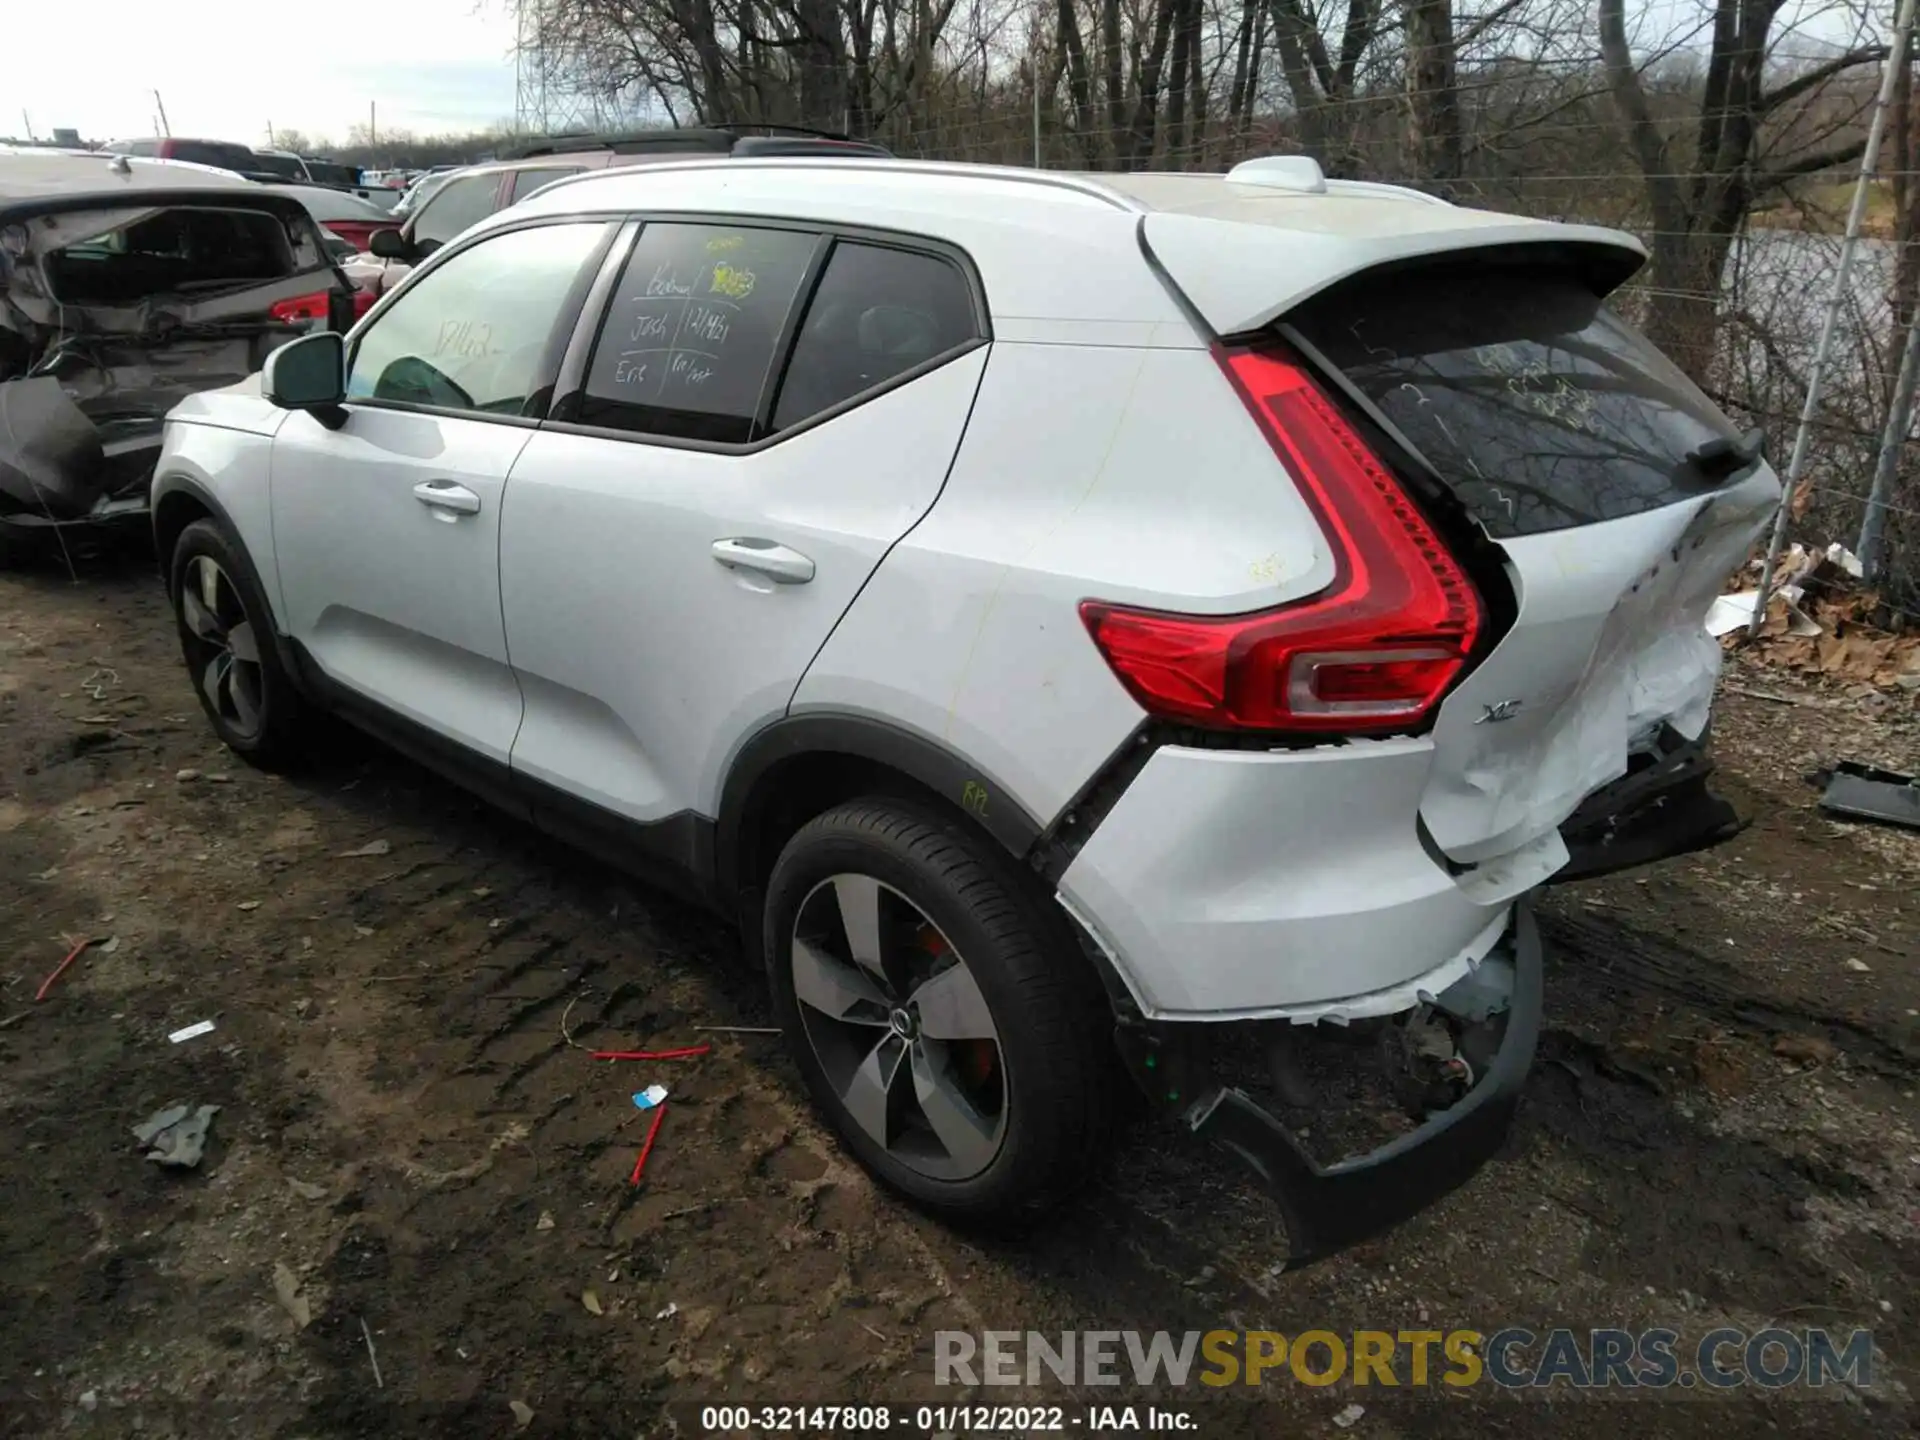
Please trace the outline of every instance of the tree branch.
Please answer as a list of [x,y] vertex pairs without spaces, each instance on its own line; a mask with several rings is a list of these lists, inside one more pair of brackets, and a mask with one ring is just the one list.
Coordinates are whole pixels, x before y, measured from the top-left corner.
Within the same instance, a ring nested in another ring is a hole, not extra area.
[[1889,46],[1881,45],[1856,49],[1816,66],[1761,97],[1758,107],[1759,113],[1766,114],[1810,91],[1847,69],[1863,64],[1884,61],[1889,53]]
[[1809,154],[1778,168],[1756,175],[1753,182],[1753,190],[1755,194],[1784,185],[1794,179],[1859,160],[1864,153],[1866,142],[1864,137],[1827,150]]

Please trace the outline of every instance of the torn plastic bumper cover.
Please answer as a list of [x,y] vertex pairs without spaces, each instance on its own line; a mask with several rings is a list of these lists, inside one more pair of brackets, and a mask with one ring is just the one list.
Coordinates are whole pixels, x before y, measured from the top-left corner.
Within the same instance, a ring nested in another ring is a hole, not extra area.
[[1707,782],[1715,767],[1707,754],[1706,735],[1688,742],[1669,726],[1663,729],[1656,749],[1628,774],[1590,795],[1560,829],[1571,858],[1547,883],[1558,884],[1592,878],[1706,849],[1732,839],[1746,824],[1730,803],[1713,793]]
[[1315,1161],[1287,1128],[1243,1092],[1201,1077],[1181,1075],[1173,1052],[1157,1044],[1153,1032],[1123,1025],[1119,1036],[1123,1054],[1138,1083],[1155,1099],[1177,1105],[1179,1117],[1193,1134],[1218,1143],[1250,1167],[1273,1195],[1287,1223],[1291,1263],[1296,1265],[1330,1255],[1380,1233],[1430,1205],[1465,1182],[1502,1147],[1536,1050],[1542,1011],[1542,961],[1537,929],[1527,901],[1516,904],[1512,928],[1496,955],[1510,962],[1512,978],[1499,1048],[1478,1081],[1457,1102],[1381,1148],[1323,1167]]

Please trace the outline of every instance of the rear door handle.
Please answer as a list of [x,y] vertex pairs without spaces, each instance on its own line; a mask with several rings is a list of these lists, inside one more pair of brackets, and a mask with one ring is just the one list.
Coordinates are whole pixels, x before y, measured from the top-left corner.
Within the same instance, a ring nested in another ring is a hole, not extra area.
[[772,541],[755,537],[736,537],[714,541],[711,548],[713,558],[728,569],[754,572],[781,584],[804,584],[814,578],[816,566],[810,558],[790,548]]
[[482,507],[481,497],[465,486],[446,480],[431,480],[413,486],[413,494],[422,504],[451,515],[467,515],[479,513]]

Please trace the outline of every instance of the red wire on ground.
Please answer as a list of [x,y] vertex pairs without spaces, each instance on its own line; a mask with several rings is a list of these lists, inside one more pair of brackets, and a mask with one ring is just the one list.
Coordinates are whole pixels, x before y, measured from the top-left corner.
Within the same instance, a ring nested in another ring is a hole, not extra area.
[[709,1043],[696,1046],[662,1051],[592,1051],[592,1058],[599,1060],[667,1060],[697,1057],[709,1053],[712,1047]]
[[43,981],[34,998],[36,1002],[42,1001],[59,978],[79,957],[82,953],[95,943],[92,937],[80,941],[53,971]]
[[664,1101],[656,1108],[654,1118],[640,1150],[630,1178],[630,1185],[637,1186],[640,1182],[645,1165],[663,1121],[667,1106]]

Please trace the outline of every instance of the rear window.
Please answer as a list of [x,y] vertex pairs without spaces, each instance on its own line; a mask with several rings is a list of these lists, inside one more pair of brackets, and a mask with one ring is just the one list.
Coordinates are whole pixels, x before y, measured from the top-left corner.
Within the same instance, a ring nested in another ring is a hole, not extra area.
[[1635,514],[1707,492],[1725,481],[1701,474],[1687,457],[1709,440],[1734,436],[1735,428],[1683,373],[1577,280],[1548,271],[1482,269],[1408,273],[1347,283],[1315,299],[1288,320],[1385,414],[1493,536],[1547,532]]
[[52,297],[65,304],[127,305],[156,296],[179,295],[198,298],[289,276],[324,265],[318,235],[304,219],[292,228],[271,213],[244,209],[183,208],[155,211],[101,212],[106,226],[84,240],[48,254],[42,263]]

